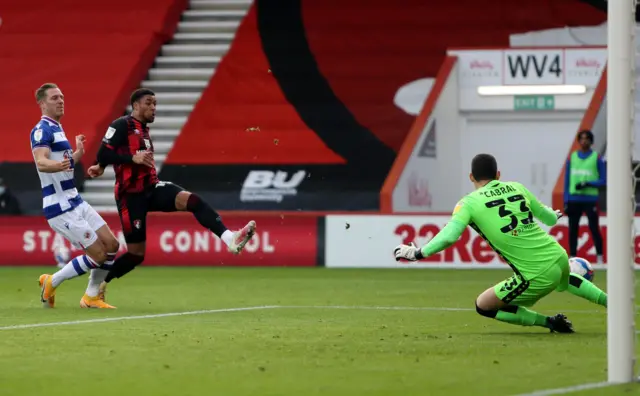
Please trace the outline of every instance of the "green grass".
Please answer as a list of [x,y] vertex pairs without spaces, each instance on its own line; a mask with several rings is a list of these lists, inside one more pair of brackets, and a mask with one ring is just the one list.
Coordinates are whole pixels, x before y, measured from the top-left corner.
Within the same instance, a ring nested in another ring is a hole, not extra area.
[[[296,395],[475,395],[492,394],[511,395],[606,380],[606,317],[604,309],[568,294],[553,294],[534,307],[543,314],[566,313],[574,324],[577,334],[552,334],[541,328],[518,327],[483,318],[473,311],[476,295],[510,274],[504,271],[300,269],[286,268],[142,268],[111,284],[108,299],[118,310],[82,310],[78,306],[87,278],[70,280],[58,289],[56,310],[41,309],[37,281],[41,268],[0,268],[0,286],[3,298],[0,326],[84,320],[189,311],[272,305],[287,306],[349,306],[361,308],[279,308],[7,330],[0,330],[0,395],[86,396],[90,394],[126,396],[131,395]],[[588,395],[619,395],[640,394],[639,386],[623,386],[573,393]],[[364,307],[394,307],[463,308],[463,311],[361,309]],[[596,283],[605,288],[605,273],[597,272]]]

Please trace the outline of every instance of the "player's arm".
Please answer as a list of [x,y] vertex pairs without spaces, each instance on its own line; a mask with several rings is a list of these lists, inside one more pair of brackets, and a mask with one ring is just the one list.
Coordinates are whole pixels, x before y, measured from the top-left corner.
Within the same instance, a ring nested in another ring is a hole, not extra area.
[[562,215],[561,210],[555,210],[543,204],[538,200],[536,196],[523,186],[522,187],[523,191],[526,198],[529,202],[530,207],[532,214],[544,224],[548,226],[552,226],[556,224],[558,220]]
[[118,148],[126,144],[128,137],[128,127],[125,119],[120,119],[112,123],[104,137],[97,155],[97,165],[103,169],[110,164],[118,165],[119,164],[129,164],[134,163],[152,167],[154,166],[152,153],[147,151],[140,152],[133,155],[126,153],[122,154],[117,152]]
[[78,163],[84,154],[85,153],[84,144],[84,143],[86,139],[84,135],[80,135],[76,136],[76,150],[73,154],[72,157],[74,161],[74,163]]
[[403,258],[412,261],[431,256],[453,245],[460,237],[470,222],[471,218],[471,214],[469,209],[462,200],[456,206],[452,217],[445,227],[432,239],[426,245],[419,249],[416,246],[402,245],[395,248],[396,260]]
[[103,139],[97,155],[97,163],[101,168],[105,168],[110,164],[122,164],[133,163],[133,156],[127,153],[123,154],[117,152],[117,149],[125,144],[128,137],[128,127],[126,121],[123,119],[118,119],[110,125]]
[[65,159],[62,161],[56,161],[49,158],[50,153],[50,149],[47,147],[36,147],[33,151],[37,168],[40,172],[47,173],[54,173],[69,170],[71,166],[71,163],[69,159]]
[[78,163],[83,155],[84,154],[84,150],[80,151],[81,150],[76,150],[73,154],[72,156],[74,163]]
[[460,237],[468,224],[464,224],[452,219],[447,224],[436,236],[420,249],[416,258],[420,259],[425,257],[429,257],[453,245]]
[[471,214],[468,205],[464,205],[464,201],[460,201],[455,208],[452,217],[445,227],[432,239],[418,251],[418,256],[427,257],[431,256],[447,248],[455,243],[460,237],[470,222]]
[[34,155],[34,159],[38,171],[45,173],[52,173],[69,170],[71,166],[70,160],[66,159],[62,161],[56,161],[49,158],[51,150],[51,146],[54,140],[51,131],[44,129],[36,129],[31,132],[30,138],[32,150]]

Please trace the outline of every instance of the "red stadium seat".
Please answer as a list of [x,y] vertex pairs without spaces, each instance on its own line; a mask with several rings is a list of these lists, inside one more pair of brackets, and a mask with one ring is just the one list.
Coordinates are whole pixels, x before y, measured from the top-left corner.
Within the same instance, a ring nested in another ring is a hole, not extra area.
[[134,2],[122,0],[99,2],[79,0],[61,0],[54,2],[39,0],[23,0],[15,2],[6,2],[0,9],[0,79],[3,90],[0,105],[3,109],[3,120],[0,131],[5,136],[17,137],[21,142],[17,149],[11,145],[3,145],[0,149],[0,161],[13,162],[32,162],[32,155],[27,143],[29,132],[41,115],[33,97],[37,87],[46,82],[53,82],[59,85],[66,97],[66,114],[62,122],[69,139],[78,134],[86,134],[90,150],[86,156],[93,157],[104,131],[111,120],[123,113],[130,93],[145,76],[162,44],[171,38],[181,12],[186,6],[186,0],[139,0]]

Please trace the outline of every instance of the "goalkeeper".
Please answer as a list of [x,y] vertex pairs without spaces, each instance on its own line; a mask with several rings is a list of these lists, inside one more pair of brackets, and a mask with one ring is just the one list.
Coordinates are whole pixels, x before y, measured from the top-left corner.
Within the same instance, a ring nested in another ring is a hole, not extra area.
[[572,324],[563,313],[548,317],[527,308],[554,291],[566,291],[600,305],[607,307],[607,294],[579,275],[571,273],[567,253],[561,245],[535,222],[535,217],[548,226],[554,226],[562,214],[545,206],[519,182],[501,182],[495,158],[488,154],[478,154],[472,161],[470,178],[476,189],[456,204],[451,221],[427,244],[420,249],[413,244],[395,247],[396,260],[404,259],[414,261],[436,254],[455,243],[469,224],[514,271],[512,276],[480,294],[476,300],[476,310],[480,315],[517,325],[546,327],[553,332],[574,333]]

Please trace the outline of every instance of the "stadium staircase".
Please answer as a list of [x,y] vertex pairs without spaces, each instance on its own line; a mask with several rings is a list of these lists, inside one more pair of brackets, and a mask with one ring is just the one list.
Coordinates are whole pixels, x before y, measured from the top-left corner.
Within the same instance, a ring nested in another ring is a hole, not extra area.
[[[223,56],[227,53],[237,29],[251,4],[251,0],[190,0],[188,9],[184,11],[173,39],[162,48],[147,76],[147,80],[141,82],[140,86],[151,89],[156,92],[158,104],[155,122],[151,126],[151,135],[154,143],[156,167],[160,170],[168,154],[187,119],[215,71]],[[83,196],[96,210],[103,212],[117,212],[113,191],[115,180],[114,167],[108,167],[103,177],[93,180],[86,180]],[[127,113],[132,110],[127,105]]]

